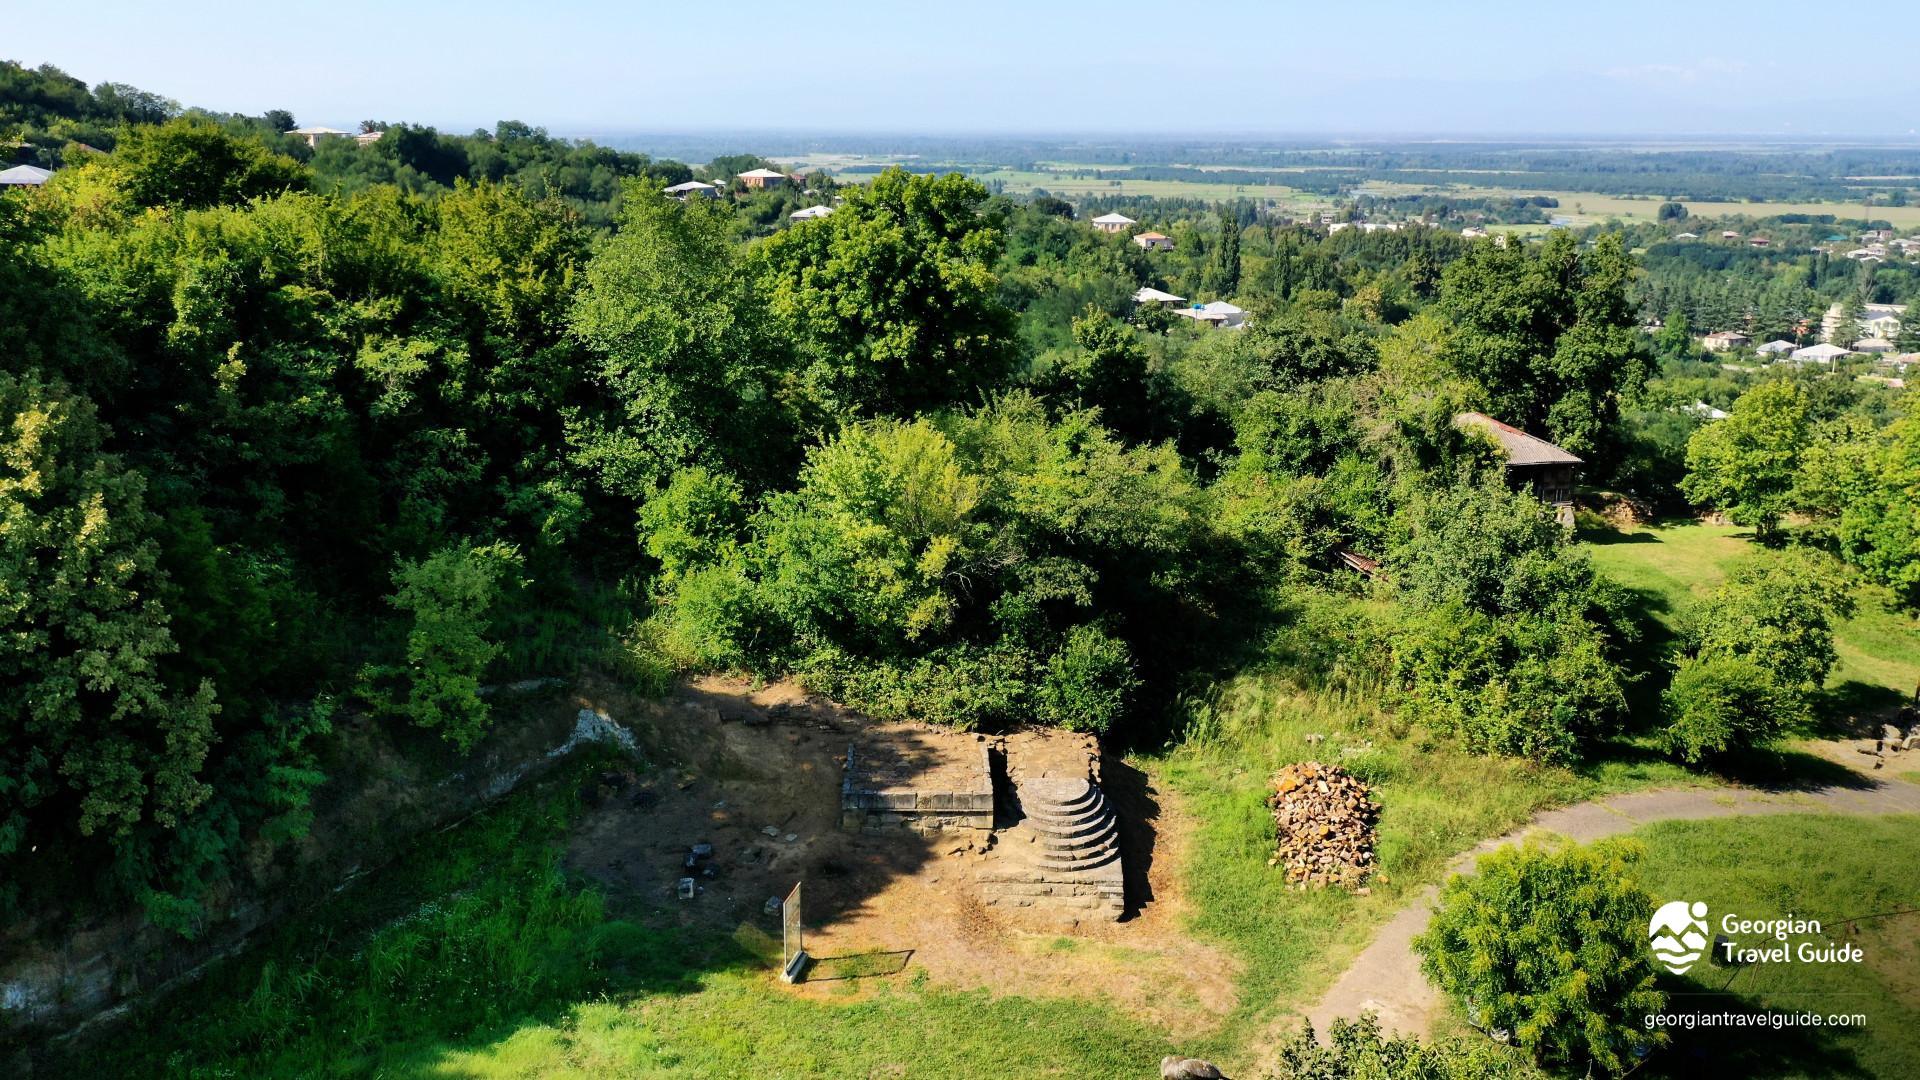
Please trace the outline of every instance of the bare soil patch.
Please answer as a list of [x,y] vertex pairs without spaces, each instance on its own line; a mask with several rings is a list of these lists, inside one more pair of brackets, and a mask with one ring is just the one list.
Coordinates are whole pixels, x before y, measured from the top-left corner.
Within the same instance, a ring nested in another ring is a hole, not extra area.
[[[1128,878],[1128,917],[1119,923],[1025,924],[983,905],[973,877],[989,860],[984,834],[850,833],[838,828],[841,769],[849,738],[870,722],[787,683],[757,688],[736,679],[704,678],[685,685],[668,701],[644,706],[604,694],[586,702],[635,727],[661,767],[642,774],[603,773],[581,793],[590,805],[568,848],[569,867],[602,886],[614,911],[657,911],[685,926],[705,926],[747,940],[778,938],[778,917],[765,911],[766,902],[804,880],[807,949],[814,957],[837,958],[827,971],[924,973],[937,984],[1004,994],[1101,997],[1180,1038],[1213,1030],[1236,1003],[1236,960],[1183,931],[1188,904],[1179,884],[1191,825],[1177,801],[1125,762],[1106,763],[1107,792],[1120,815]],[[883,976],[806,982],[790,992],[846,1000],[890,981]],[[864,963],[843,958],[909,950],[906,963]],[[692,875],[700,888],[693,900],[677,900],[676,883]],[[712,844],[712,855],[691,869],[685,864],[693,844]]]

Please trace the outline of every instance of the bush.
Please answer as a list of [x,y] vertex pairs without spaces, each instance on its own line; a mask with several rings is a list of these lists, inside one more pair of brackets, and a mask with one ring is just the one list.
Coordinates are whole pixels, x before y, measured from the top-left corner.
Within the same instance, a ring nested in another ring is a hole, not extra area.
[[401,664],[369,665],[361,674],[359,694],[376,714],[403,716],[419,726],[436,729],[464,752],[483,735],[490,721],[489,709],[479,693],[482,679],[502,651],[494,629],[506,590],[521,585],[522,557],[511,544],[453,544],[419,561],[401,561],[393,576],[397,589],[388,602],[403,615],[409,626]]
[[1665,747],[1692,765],[1737,750],[1766,745],[1807,714],[1802,695],[1782,685],[1771,673],[1748,659],[1723,656],[1685,659],[1662,697],[1667,726],[1661,737]]
[[1319,1045],[1310,1026],[1299,1031],[1280,1047],[1272,1080],[1545,1080],[1545,1075],[1513,1050],[1490,1043],[1453,1040],[1426,1043],[1410,1038],[1384,1036],[1375,1017],[1368,1013],[1356,1021],[1336,1020],[1329,1026],[1327,1046]]
[[1724,583],[1688,612],[1685,634],[1692,653],[1699,657],[1744,658],[1770,671],[1785,688],[1819,689],[1836,660],[1833,626],[1855,610],[1848,583],[1831,558],[1805,551],[1759,554],[1732,566]]
[[1139,685],[1126,644],[1092,625],[1083,625],[1072,628],[1064,644],[1048,661],[1038,691],[1038,715],[1045,722],[1076,731],[1104,733],[1126,712]]
[[1410,616],[1394,639],[1393,653],[1401,706],[1412,717],[1429,726],[1458,734],[1473,750],[1530,757],[1546,762],[1567,762],[1578,758],[1587,742],[1615,727],[1626,706],[1620,671],[1606,657],[1601,635],[1590,622],[1570,614],[1554,617],[1527,614],[1498,618],[1469,610],[1455,602]]
[[1452,877],[1443,888],[1431,927],[1414,941],[1425,974],[1481,1028],[1505,1033],[1543,1064],[1576,1068],[1588,1065],[1612,1074],[1623,1073],[1662,1039],[1644,1028],[1644,1017],[1664,1007],[1643,937],[1653,902],[1636,878],[1637,846],[1621,843],[1550,846],[1532,841],[1523,847],[1506,847],[1479,859],[1477,875]]

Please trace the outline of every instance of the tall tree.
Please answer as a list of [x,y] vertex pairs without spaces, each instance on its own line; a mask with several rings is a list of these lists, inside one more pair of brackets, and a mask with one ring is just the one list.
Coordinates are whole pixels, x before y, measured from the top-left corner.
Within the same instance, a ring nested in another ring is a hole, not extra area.
[[1605,236],[1584,256],[1571,234],[1560,230],[1536,251],[1524,245],[1474,245],[1445,271],[1439,308],[1462,332],[1450,337],[1448,359],[1461,373],[1479,383],[1490,411],[1502,420],[1547,436],[1577,454],[1600,448],[1605,431],[1618,415],[1620,397],[1644,378],[1644,360],[1627,288],[1633,264],[1617,236]]
[[987,189],[962,175],[922,176],[893,167],[865,187],[853,189],[832,216],[782,231],[755,249],[761,285],[781,325],[808,355],[796,389],[817,418],[901,415],[974,400],[1009,374],[1017,357],[1011,313],[1000,303],[991,266],[1005,242],[996,218],[985,211]]
[[179,685],[170,672],[176,648],[159,594],[163,585],[140,477],[100,450],[101,432],[89,404],[62,385],[31,374],[0,373],[0,642],[0,865],[19,871],[36,846],[47,859],[74,833],[122,838],[142,823],[174,827],[210,794],[199,773],[214,738],[212,685]]

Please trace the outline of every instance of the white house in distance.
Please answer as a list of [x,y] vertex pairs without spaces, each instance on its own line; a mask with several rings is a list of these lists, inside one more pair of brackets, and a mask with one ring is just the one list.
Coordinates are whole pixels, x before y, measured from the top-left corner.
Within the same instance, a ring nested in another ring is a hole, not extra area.
[[1150,287],[1142,286],[1133,296],[1135,303],[1185,304],[1187,299],[1167,292]]
[[1797,348],[1796,343],[1782,339],[1777,339],[1758,346],[1754,351],[1761,355],[1780,356],[1790,354]]
[[1844,341],[1859,337],[1891,340],[1898,336],[1907,305],[1871,303],[1863,305],[1854,328],[1841,327],[1843,304],[1834,304],[1828,308],[1822,319],[1822,340],[1828,342]]
[[316,147],[323,140],[331,138],[346,137],[354,133],[343,130],[319,126],[313,126],[293,129],[285,134],[298,138],[304,139],[310,147]]
[[1118,213],[1111,213],[1091,219],[1091,224],[1098,230],[1108,233],[1119,233],[1136,224],[1135,220]]
[[1790,356],[1794,361],[1831,364],[1838,357],[1850,355],[1850,350],[1830,343],[1822,343],[1795,350]]
[[709,198],[713,198],[717,196],[718,189],[715,185],[693,180],[666,187],[663,192],[670,197],[683,201],[690,196],[699,196]]
[[1176,314],[1201,322],[1207,323],[1219,329],[1237,329],[1245,325],[1247,320],[1247,311],[1226,301],[1215,301],[1203,305],[1197,304],[1184,308],[1175,309]]
[[20,165],[0,171],[0,186],[19,187],[44,185],[52,175],[52,171],[30,165]]
[[1149,231],[1133,236],[1131,241],[1137,246],[1150,251],[1171,251],[1175,247],[1172,239],[1164,234]]
[[1729,413],[1702,401],[1696,400],[1692,405],[1680,407],[1682,411],[1698,416],[1708,421],[1716,421],[1728,418]]
[[829,216],[834,211],[831,206],[822,205],[805,208],[790,213],[790,220],[801,221],[813,220]]
[[1704,336],[1701,343],[1706,350],[1714,352],[1725,351],[1745,347],[1751,343],[1751,338],[1747,335],[1734,331],[1721,331]]

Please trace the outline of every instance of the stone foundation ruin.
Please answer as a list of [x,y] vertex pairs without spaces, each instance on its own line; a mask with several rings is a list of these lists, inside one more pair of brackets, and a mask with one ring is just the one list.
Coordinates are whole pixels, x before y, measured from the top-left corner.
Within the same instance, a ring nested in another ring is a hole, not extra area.
[[981,861],[973,877],[983,904],[1012,914],[1031,915],[1048,921],[1117,920],[1124,912],[1124,866],[1120,844],[1120,823],[1101,786],[1101,754],[1094,737],[1048,729],[991,737],[904,725],[872,725],[849,746],[842,783],[841,824],[846,829],[867,832],[907,830],[929,836],[965,830]]

